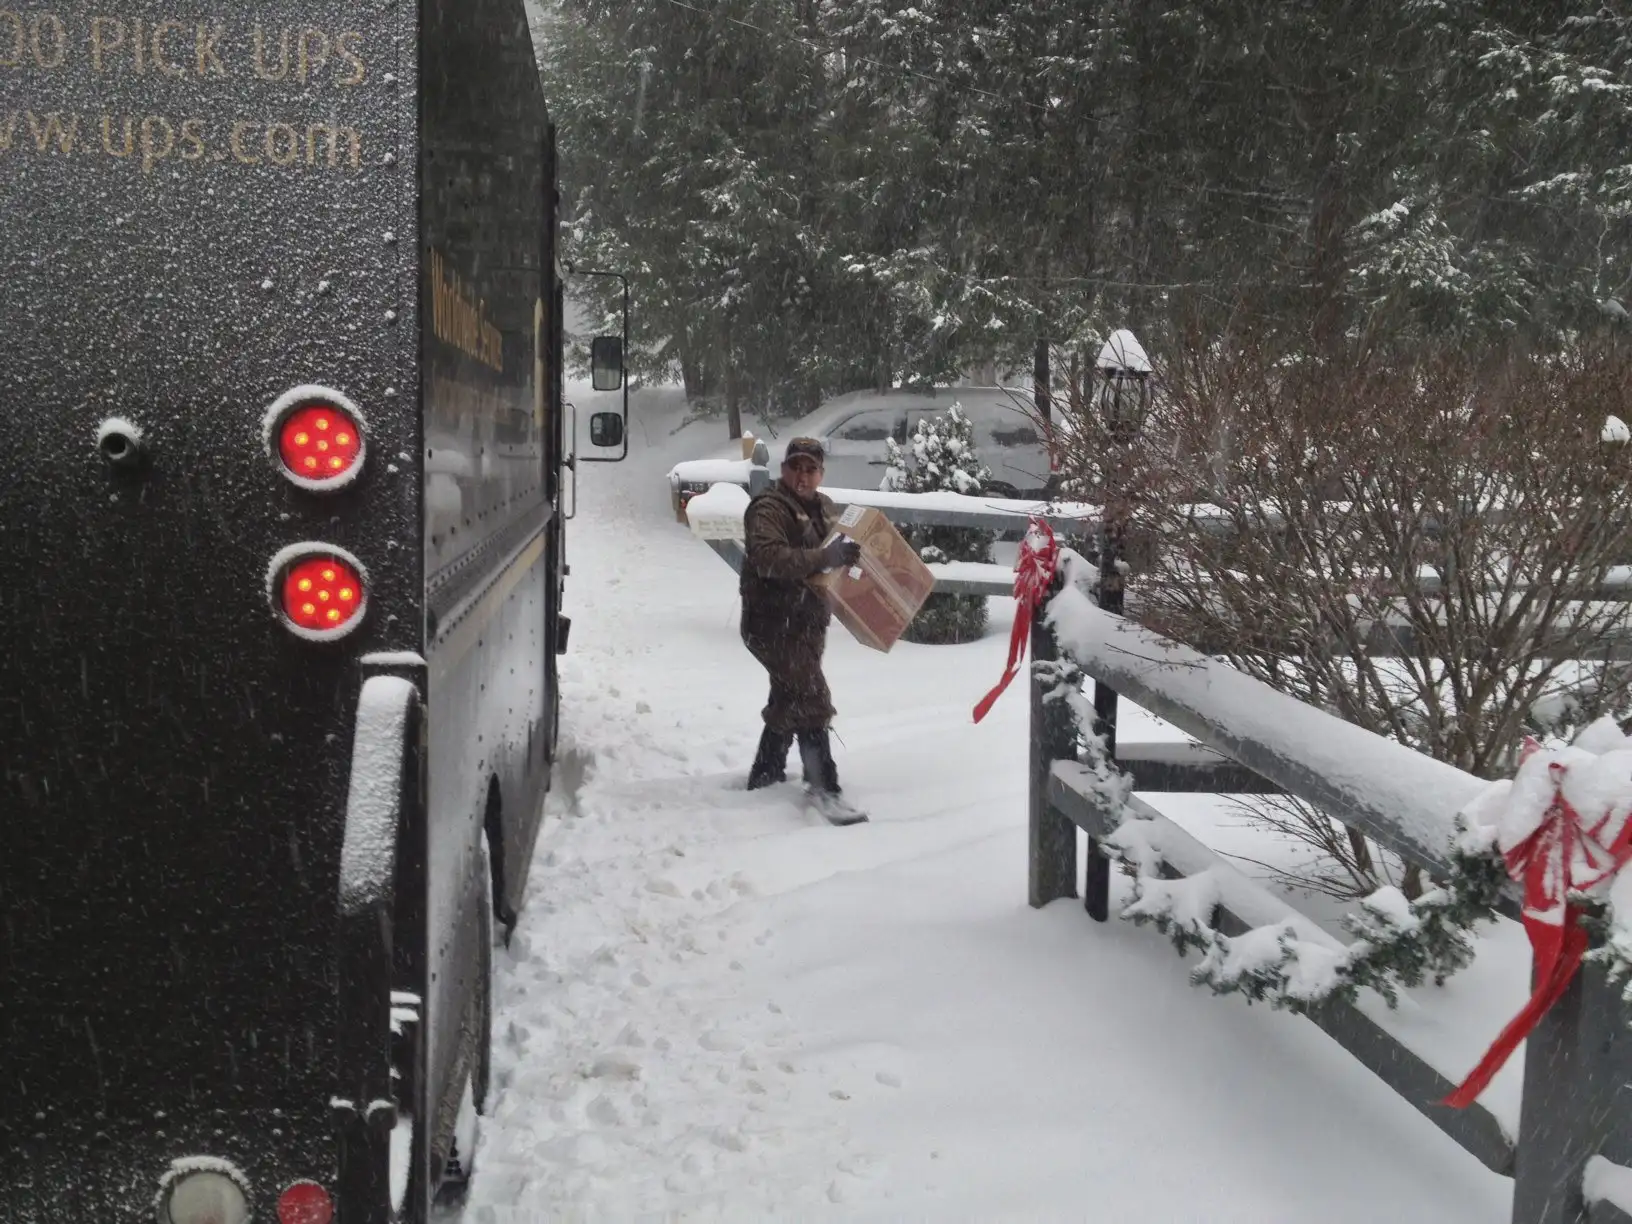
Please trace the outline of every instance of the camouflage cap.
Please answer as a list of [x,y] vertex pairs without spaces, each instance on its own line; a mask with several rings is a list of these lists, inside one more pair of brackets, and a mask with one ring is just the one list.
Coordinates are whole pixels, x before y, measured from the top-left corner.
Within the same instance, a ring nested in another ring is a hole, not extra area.
[[820,442],[813,437],[795,437],[787,443],[783,462],[788,463],[800,456],[812,458],[820,465],[825,464],[825,452]]

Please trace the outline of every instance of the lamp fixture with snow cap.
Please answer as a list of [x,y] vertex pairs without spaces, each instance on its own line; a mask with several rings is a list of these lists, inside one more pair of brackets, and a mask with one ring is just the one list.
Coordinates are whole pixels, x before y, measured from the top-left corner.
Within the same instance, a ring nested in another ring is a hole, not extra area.
[[1151,409],[1152,394],[1150,382],[1151,366],[1145,350],[1131,331],[1120,329],[1111,334],[1103,346],[1096,362],[1096,369],[1101,378],[1098,394],[1099,407],[1114,436],[1124,437],[1140,432]]

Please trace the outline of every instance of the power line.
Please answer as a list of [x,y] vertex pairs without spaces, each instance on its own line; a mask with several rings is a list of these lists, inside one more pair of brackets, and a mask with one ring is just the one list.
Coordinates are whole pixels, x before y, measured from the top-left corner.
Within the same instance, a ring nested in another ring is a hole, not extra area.
[[[1022,99],[1016,99],[972,85],[958,85],[945,78],[923,73],[913,69],[887,63],[847,51],[837,52],[887,72],[907,75],[928,82],[980,95],[1001,102],[1018,102],[1022,106],[1044,113],[1050,113],[1050,108]],[[832,48],[822,46],[810,40],[768,29],[738,18],[726,16],[725,21],[756,32],[766,37],[799,44],[822,55],[835,53]],[[665,0],[672,6],[712,18],[719,15],[680,0]]]

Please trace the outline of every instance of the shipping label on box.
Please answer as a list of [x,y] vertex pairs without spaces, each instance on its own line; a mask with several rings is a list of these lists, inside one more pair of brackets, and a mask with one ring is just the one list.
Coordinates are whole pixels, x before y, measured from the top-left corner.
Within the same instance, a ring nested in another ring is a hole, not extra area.
[[888,653],[933,591],[936,578],[881,510],[853,505],[846,510],[826,540],[842,535],[861,544],[862,554],[859,564],[846,570],[824,572],[811,580],[825,595],[836,618],[864,645]]

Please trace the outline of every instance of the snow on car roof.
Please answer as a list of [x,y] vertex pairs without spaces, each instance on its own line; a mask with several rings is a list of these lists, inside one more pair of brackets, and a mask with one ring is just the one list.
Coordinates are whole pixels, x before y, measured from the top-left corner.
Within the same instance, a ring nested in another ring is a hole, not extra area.
[[[1033,403],[1030,389],[966,385],[930,389],[900,388],[852,391],[832,398],[802,418],[777,425],[775,437],[762,436],[774,460],[778,460],[787,440],[799,436],[819,436],[827,432],[843,418],[855,412],[877,407],[888,407],[906,410],[921,408],[947,409],[955,402],[972,409],[999,406],[1019,414],[1030,413]],[[733,439],[686,463],[714,460],[741,461],[739,444]]]

